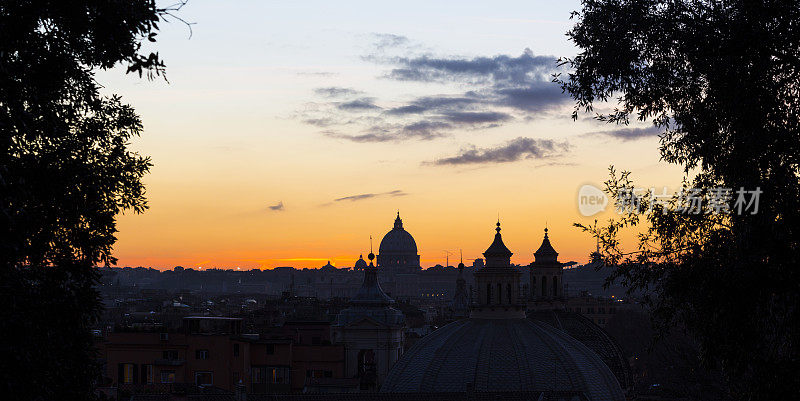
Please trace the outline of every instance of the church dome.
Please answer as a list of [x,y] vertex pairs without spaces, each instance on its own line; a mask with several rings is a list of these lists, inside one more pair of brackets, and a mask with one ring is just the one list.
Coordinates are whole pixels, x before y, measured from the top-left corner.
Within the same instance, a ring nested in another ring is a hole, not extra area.
[[358,260],[356,261],[354,266],[354,270],[363,270],[367,267],[367,263],[366,262],[363,258],[363,255],[360,255]]
[[457,321],[439,329],[421,339],[394,365],[381,389],[382,392],[464,392],[470,387],[479,392],[502,391],[576,391],[582,393],[587,400],[624,400],[624,395],[614,375],[596,353],[565,333],[540,322],[523,319],[471,319]]
[[384,236],[379,247],[379,254],[383,255],[394,254],[398,254],[417,255],[417,246],[413,237],[403,227],[402,221],[398,212],[393,229]]

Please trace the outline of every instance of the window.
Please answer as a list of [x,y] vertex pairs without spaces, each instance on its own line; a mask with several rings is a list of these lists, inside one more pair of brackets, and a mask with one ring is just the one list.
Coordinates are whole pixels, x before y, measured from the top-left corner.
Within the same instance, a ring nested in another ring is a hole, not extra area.
[[306,377],[309,378],[331,378],[333,374],[333,372],[329,370],[325,370],[315,369],[313,370],[306,370]]
[[196,350],[196,359],[202,360],[206,360],[209,359],[209,351],[205,349],[200,349]]
[[275,348],[274,344],[267,344],[266,347],[266,353],[269,355],[273,355],[275,352]]
[[487,284],[486,304],[491,304],[492,302],[491,289],[491,285],[492,284],[488,283]]
[[498,304],[502,304],[502,285],[501,283],[497,283],[497,295],[498,293],[497,302]]
[[252,372],[252,383],[258,384],[269,383],[273,384],[284,383],[289,383],[289,368],[285,367],[278,367],[260,366],[258,367],[253,367]]
[[151,364],[146,364],[148,365],[143,365],[143,382],[149,384],[155,383],[154,382],[154,366]]
[[178,351],[176,350],[166,350],[162,352],[162,358],[168,360],[176,360],[179,358],[178,355]]
[[546,277],[543,276],[541,280],[541,294],[539,294],[543,297],[546,297],[547,295],[547,283]]
[[213,372],[195,372],[195,386],[213,386]]
[[135,365],[131,363],[121,364],[121,382],[124,384],[131,384],[135,383]]
[[240,344],[236,343],[234,344],[233,345],[233,355],[234,357],[238,357],[240,352]]
[[173,370],[161,370],[160,375],[161,383],[175,383],[175,371]]

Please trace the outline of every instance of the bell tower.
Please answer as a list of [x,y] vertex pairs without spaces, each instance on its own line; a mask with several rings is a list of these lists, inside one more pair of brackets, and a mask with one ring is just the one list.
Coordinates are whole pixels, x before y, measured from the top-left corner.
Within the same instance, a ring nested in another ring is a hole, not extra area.
[[535,260],[530,266],[530,291],[531,299],[535,301],[560,299],[564,297],[563,290],[563,275],[561,263],[557,260],[558,254],[552,246],[549,239],[547,227],[545,228],[543,241],[540,247],[534,254]]
[[484,268],[474,273],[477,290],[477,298],[474,303],[470,314],[470,318],[493,319],[525,318],[525,306],[519,298],[520,277],[521,273],[511,265],[510,258],[513,254],[505,245],[502,240],[500,222],[498,221],[495,228],[496,232],[494,240],[490,246],[484,253],[486,264]]

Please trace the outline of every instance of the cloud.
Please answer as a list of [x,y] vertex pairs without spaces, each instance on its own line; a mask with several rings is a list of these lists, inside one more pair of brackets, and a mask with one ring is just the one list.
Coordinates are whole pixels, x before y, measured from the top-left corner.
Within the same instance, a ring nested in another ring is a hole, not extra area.
[[286,210],[282,201],[279,201],[277,204],[268,206],[268,209],[272,211],[281,211]]
[[395,190],[381,193],[369,193],[354,195],[347,196],[339,198],[333,200],[333,202],[352,201],[357,201],[379,197],[387,196],[391,197],[404,196],[408,195],[405,191],[399,190]]
[[337,106],[338,109],[346,111],[362,111],[367,110],[380,109],[380,107],[374,104],[374,98],[366,97],[346,102],[339,103]]
[[[558,70],[555,57],[535,55],[527,48],[518,56],[502,55],[476,57],[436,56],[428,54],[387,57],[383,50],[389,48],[408,53],[414,53],[413,47],[408,45],[408,38],[390,34],[376,34],[375,50],[364,58],[390,67],[383,77],[396,81],[435,82],[448,82],[470,86],[469,90],[413,97],[406,99],[381,99],[365,96],[354,99],[313,103],[316,108],[302,112],[299,118],[308,124],[325,129],[324,135],[356,142],[396,142],[410,140],[429,140],[452,135],[459,132],[490,129],[519,121],[526,121],[561,109],[572,102],[563,94],[559,86],[551,82],[551,75]],[[327,99],[363,94],[352,88],[329,87],[315,90],[316,94]],[[387,108],[380,107],[379,103],[393,105]]]
[[530,49],[525,49],[522,55],[515,57],[507,55],[498,55],[491,57],[460,58],[456,57],[439,58],[426,55],[410,58],[399,57],[387,60],[400,67],[391,70],[387,75],[388,78],[403,81],[407,80],[428,82],[437,81],[491,82],[496,84],[513,85],[526,84],[533,81],[549,81],[550,76],[557,66],[555,56],[535,56]]
[[440,137],[445,135],[445,131],[450,129],[453,125],[440,121],[431,121],[421,120],[405,124],[375,125],[367,128],[363,134],[348,135],[335,131],[327,130],[324,134],[330,137],[363,143],[374,142],[397,142],[411,138],[415,138],[425,140],[429,140]]
[[514,117],[506,113],[498,112],[465,112],[452,111],[444,113],[445,119],[454,123],[469,124],[496,123],[512,120]]
[[[459,57],[439,58],[426,55],[412,58],[393,58],[385,61],[400,66],[391,70],[385,77],[400,81],[437,82],[454,82],[472,85],[478,89],[466,93],[461,97],[453,97],[449,99],[461,100],[473,105],[480,104],[485,108],[500,107],[509,107],[521,112],[544,112],[571,103],[570,97],[562,93],[560,86],[552,82],[552,74],[558,72],[559,68],[554,56],[535,56],[530,49],[525,49],[520,56],[498,55],[491,57],[457,58]],[[411,104],[419,106],[423,99],[414,100]],[[447,100],[447,98],[433,98],[433,100]]]
[[456,109],[461,110],[465,108],[469,108],[478,104],[482,101],[474,97],[440,95],[442,96],[427,96],[418,98],[405,105],[386,110],[386,114],[399,115],[424,114],[430,112],[439,112]]
[[637,140],[657,137],[661,133],[663,132],[663,129],[655,126],[643,128],[621,128],[613,130],[591,132],[583,135],[586,136],[590,136],[601,135],[624,141],[633,141]]
[[532,112],[545,112],[559,107],[571,103],[570,97],[563,94],[559,86],[549,82],[539,82],[537,83],[532,83],[525,87],[507,88],[501,88],[496,91],[496,104],[507,106],[523,111]]
[[352,88],[336,87],[323,87],[314,89],[315,94],[329,98],[335,98],[351,96],[361,94],[364,92]]
[[394,48],[407,45],[411,42],[407,37],[400,35],[384,33],[376,33],[372,35],[375,37],[375,41],[373,44],[374,47],[379,50],[383,50],[389,48]]
[[499,146],[491,148],[477,148],[473,147],[461,150],[458,155],[436,160],[432,163],[427,164],[442,165],[489,164],[496,163],[504,163],[517,161],[523,159],[542,159],[556,157],[564,153],[569,151],[569,145],[564,142],[558,142],[547,139],[538,139],[522,137],[518,137]]

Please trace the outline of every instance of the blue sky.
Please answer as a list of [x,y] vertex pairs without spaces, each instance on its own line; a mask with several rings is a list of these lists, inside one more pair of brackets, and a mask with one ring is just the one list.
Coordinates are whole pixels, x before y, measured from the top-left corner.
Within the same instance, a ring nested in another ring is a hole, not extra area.
[[143,116],[145,134],[133,142],[133,148],[152,157],[155,166],[146,180],[151,209],[143,215],[121,215],[117,254],[122,265],[252,267],[273,267],[288,259],[306,259],[309,267],[328,259],[347,266],[366,248],[369,234],[379,238],[390,228],[395,211],[400,208],[407,226],[419,243],[424,265],[436,263],[444,249],[464,248],[465,256],[478,257],[491,237],[493,220],[500,213],[510,246],[518,245],[519,263],[531,258],[546,223],[566,259],[585,259],[594,242],[570,226],[581,220],[575,201],[576,190],[585,183],[603,183],[610,163],[631,171],[646,185],[677,185],[681,176],[679,169],[659,163],[657,135],[645,123],[621,130],[598,123],[586,115],[576,122],[570,120],[571,103],[547,80],[557,57],[577,54],[564,33],[571,27],[570,12],[580,7],[577,2],[288,2],[191,0],[178,15],[193,24],[191,39],[188,27],[175,20],[162,26],[155,48],[167,63],[169,82],[126,76],[121,69],[97,74],[107,93],[119,93]]

